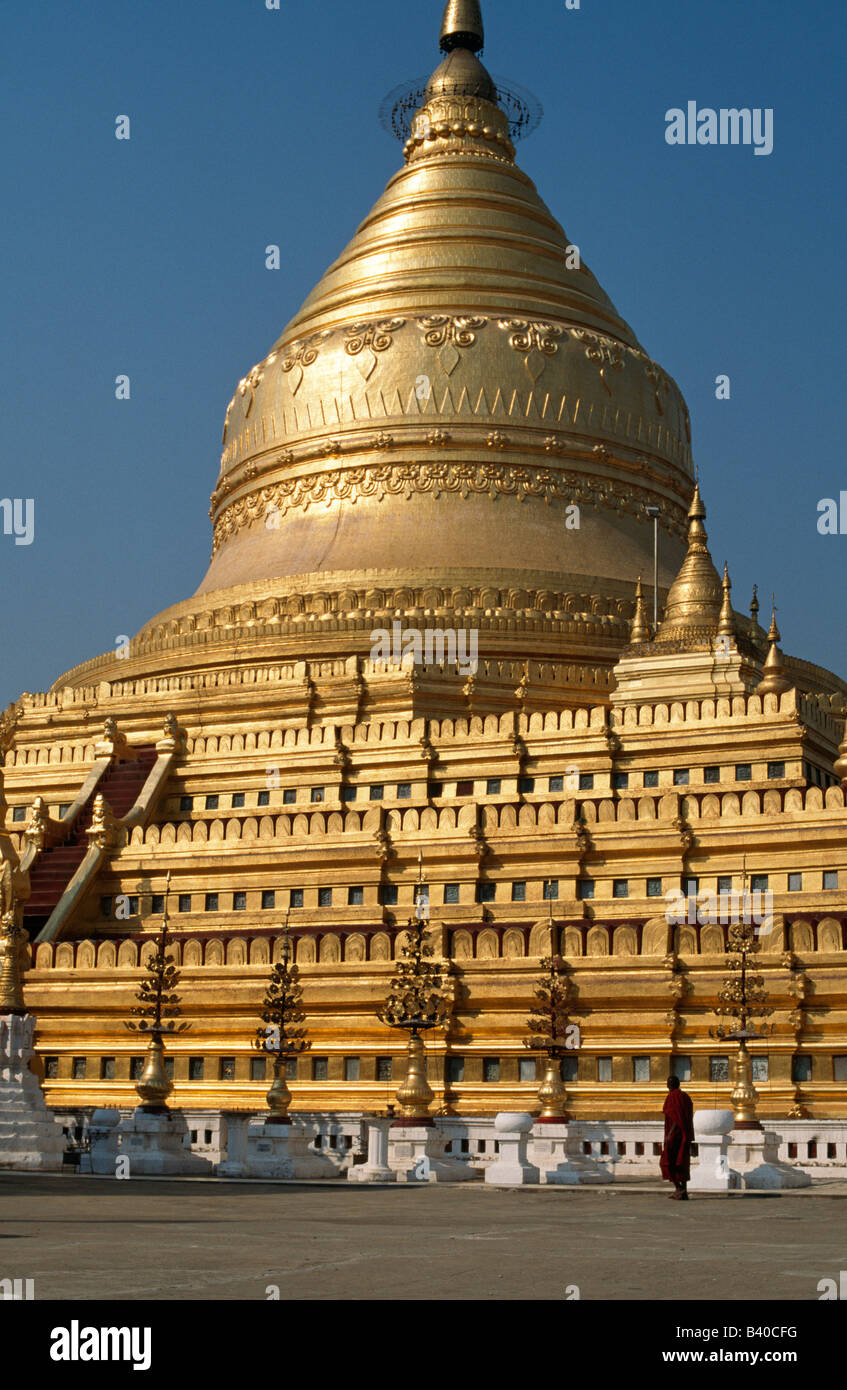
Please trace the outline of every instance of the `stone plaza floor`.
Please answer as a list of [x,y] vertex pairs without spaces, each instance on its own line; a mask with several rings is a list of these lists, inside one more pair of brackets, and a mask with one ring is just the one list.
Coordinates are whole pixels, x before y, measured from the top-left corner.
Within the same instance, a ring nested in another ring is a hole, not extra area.
[[42,1176],[0,1172],[0,1278],[33,1278],[36,1299],[263,1300],[278,1294],[280,1300],[526,1300],[574,1298],[574,1285],[581,1300],[650,1300],[737,1299],[814,1301],[818,1283],[847,1269],[847,1183],[825,1183],[782,1194],[693,1195],[688,1203],[670,1202],[664,1183],[624,1182],[605,1188],[494,1189],[481,1184],[355,1187],[340,1181],[305,1184],[172,1179],[120,1180],[72,1175]]

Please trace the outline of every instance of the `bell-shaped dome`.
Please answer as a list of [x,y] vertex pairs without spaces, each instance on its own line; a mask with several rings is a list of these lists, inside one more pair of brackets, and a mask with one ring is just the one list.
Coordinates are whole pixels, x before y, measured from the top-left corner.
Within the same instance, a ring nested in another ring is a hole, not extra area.
[[426,86],[405,147],[405,163],[265,358],[242,379],[227,411],[220,474],[213,496],[214,557],[199,594],[319,573],[347,584],[364,570],[395,579],[437,573],[455,584],[482,570],[518,586],[541,581],[558,590],[609,580],[605,593],[628,594],[651,552],[652,528],[644,524],[645,506],[657,505],[667,538],[661,549],[667,583],[681,559],[691,468],[687,411],[676,385],[642,348],[526,175],[516,166],[508,116],[498,102],[496,85],[476,55],[482,36],[478,4],[448,5],[441,39],[447,54]]
[[719,631],[724,595],[724,585],[713,562],[708,546],[708,537],[703,523],[707,512],[696,484],[688,515],[688,549],[682,565],[669,590],[663,617],[656,635],[656,643],[710,643]]
[[[520,97],[494,80],[481,61],[482,21],[477,0],[450,0],[442,23],[440,63],[403,107],[404,164],[266,355],[240,381],[226,411],[219,473],[211,500],[214,554],[196,595],[155,616],[138,634],[121,677],[215,663],[234,629],[243,629],[271,661],[367,661],[371,631],[400,617],[478,633],[481,664],[475,699],[487,681],[500,682],[504,701],[529,661],[556,690],[587,699],[605,696],[618,655],[628,641],[636,578],[653,567],[653,511],[660,527],[658,586],[665,590],[682,563],[692,476],[688,411],[675,383],[644,349],[515,158],[515,141],[523,132]],[[104,656],[68,674],[77,681],[117,664]]]

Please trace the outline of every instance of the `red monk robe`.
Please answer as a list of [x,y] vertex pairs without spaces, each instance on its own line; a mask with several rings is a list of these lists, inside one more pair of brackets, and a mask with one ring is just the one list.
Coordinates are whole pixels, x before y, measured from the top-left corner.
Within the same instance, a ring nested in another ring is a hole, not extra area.
[[665,1119],[664,1144],[660,1161],[662,1178],[672,1182],[680,1189],[690,1179],[690,1150],[694,1138],[693,1117],[693,1104],[690,1097],[677,1086],[669,1091],[663,1107]]

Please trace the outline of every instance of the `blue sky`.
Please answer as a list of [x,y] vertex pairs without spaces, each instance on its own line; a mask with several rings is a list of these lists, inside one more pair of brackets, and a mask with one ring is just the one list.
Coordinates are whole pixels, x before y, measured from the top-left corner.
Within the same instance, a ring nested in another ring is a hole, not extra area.
[[[237,381],[267,350],[401,163],[401,150],[376,119],[385,93],[436,66],[441,2],[293,5],[269,12],[262,0],[207,0],[197,3],[19,1],[5,8],[0,35],[0,114],[3,162],[0,496],[35,498],[35,540],[27,547],[0,533],[1,705],[107,648],[165,606],[190,595],[206,570],[210,541],[207,498],[216,480],[223,413]],[[535,92],[546,112],[540,129],[519,147],[519,161],[649,352],[676,378],[688,400],[715,561],[729,560],[737,608],[746,608],[754,580],[764,598],[775,588],[785,648],[847,675],[847,633],[840,615],[847,537],[817,534],[817,500],[847,490],[843,442],[845,180],[842,148],[845,30],[841,0],[685,0],[582,0],[577,12],[560,0],[484,0],[487,66]],[[772,107],[775,151],[758,158],[750,148],[672,147],[665,143],[665,111],[691,100],[702,106]],[[264,269],[263,247],[274,242],[284,250],[280,272]],[[731,400],[716,401],[714,381],[721,372],[731,376]],[[115,401],[115,376],[131,375],[131,400]],[[114,139],[115,116],[131,116],[132,140]]]

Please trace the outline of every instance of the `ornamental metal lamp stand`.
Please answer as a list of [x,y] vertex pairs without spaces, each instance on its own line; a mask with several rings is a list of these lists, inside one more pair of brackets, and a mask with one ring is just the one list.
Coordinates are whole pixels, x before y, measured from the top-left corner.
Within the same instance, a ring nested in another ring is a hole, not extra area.
[[537,1094],[542,1108],[536,1122],[564,1124],[567,1119],[566,1107],[567,1093],[561,1075],[561,1061],[567,1046],[568,1030],[568,1010],[570,987],[564,972],[564,964],[560,956],[556,955],[541,960],[542,967],[547,973],[536,981],[535,998],[537,1003],[526,1023],[532,1034],[524,1040],[524,1047],[545,1056],[545,1075]]
[[754,1087],[752,1077],[752,1063],[746,1044],[748,1039],[763,1038],[764,1034],[751,1031],[740,1031],[724,1035],[729,1040],[737,1040],[739,1044],[737,1052],[732,1061],[731,1078],[734,1083],[730,1098],[734,1114],[734,1128],[738,1130],[761,1130],[762,1126],[756,1115],[758,1095]]
[[766,1003],[763,976],[751,972],[752,959],[760,949],[753,923],[738,922],[729,925],[727,954],[730,971],[719,992],[716,1013],[737,1020],[737,1026],[728,1028],[721,1024],[710,1030],[713,1037],[738,1042],[738,1049],[732,1061],[731,1077],[734,1085],[730,1098],[734,1115],[734,1128],[738,1130],[761,1130],[762,1126],[756,1116],[757,1094],[753,1084],[751,1059],[747,1047],[748,1040],[764,1038],[767,1034],[750,1026],[752,1019],[765,1017],[772,1012]]
[[164,1066],[164,1045],[162,1037],[163,1032],[185,1031],[189,1024],[176,1025],[175,1019],[180,1015],[180,997],[176,990],[180,978],[173,963],[164,953],[168,942],[167,919],[167,900],[170,882],[170,871],[166,878],[165,908],[156,951],[147,964],[148,978],[142,980],[136,995],[138,1003],[130,1012],[141,1017],[139,1023],[124,1021],[128,1030],[150,1033],[144,1066],[135,1088],[142,1103],[140,1109],[153,1114],[162,1114],[167,1112],[166,1100],[173,1088]]
[[274,1052],[273,1077],[266,1099],[270,1114],[265,1121],[266,1125],[287,1125],[292,1122],[288,1112],[292,1099],[292,1095],[286,1081],[286,1064],[289,1057],[295,1057],[313,1045],[306,1037],[306,1030],[300,1026],[305,1020],[306,1015],[302,1008],[302,987],[299,982],[299,972],[293,960],[289,930],[289,916],[287,912],[282,932],[281,960],[274,966],[264,1000],[261,1016],[266,1026],[257,1029],[254,1046],[259,1052]]
[[427,925],[429,912],[428,895],[420,883],[415,914],[408,922],[408,943],[401,948],[401,960],[391,984],[388,997],[378,1016],[386,1025],[409,1033],[405,1076],[395,1094],[404,1116],[392,1121],[393,1126],[426,1126],[434,1123],[429,1111],[434,1096],[425,1074],[425,1050],[421,1034],[433,1028],[443,1026],[450,1012],[452,1000],[444,988],[444,967],[431,959],[433,952],[427,941]]

